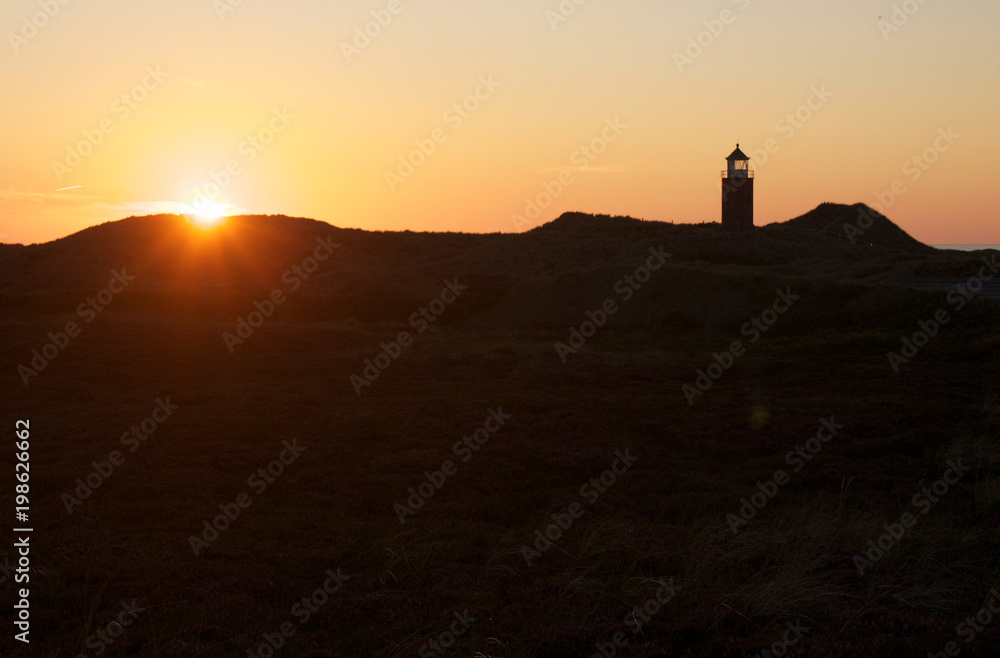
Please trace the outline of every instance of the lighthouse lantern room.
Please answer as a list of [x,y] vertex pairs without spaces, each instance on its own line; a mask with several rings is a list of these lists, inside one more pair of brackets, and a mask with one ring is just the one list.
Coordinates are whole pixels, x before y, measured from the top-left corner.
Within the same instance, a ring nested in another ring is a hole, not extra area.
[[736,149],[727,158],[727,170],[723,172],[722,189],[722,227],[727,230],[738,231],[749,231],[754,227],[753,210],[753,198],[754,172],[749,169],[749,158],[742,152],[738,143]]

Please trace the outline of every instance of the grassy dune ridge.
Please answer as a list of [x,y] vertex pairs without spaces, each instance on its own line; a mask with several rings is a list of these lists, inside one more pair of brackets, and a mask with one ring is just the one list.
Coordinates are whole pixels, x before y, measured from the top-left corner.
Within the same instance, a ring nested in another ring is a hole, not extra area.
[[[715,225],[683,225],[572,213],[524,234],[371,233],[304,219],[269,216],[239,217],[204,233],[175,216],[130,217],[39,246],[0,245],[4,417],[32,420],[33,620],[31,653],[4,637],[3,655],[96,656],[88,637],[111,624],[124,599],[144,609],[104,656],[246,656],[289,621],[294,629],[278,656],[420,656],[465,611],[475,619],[445,656],[591,656],[622,632],[629,656],[752,656],[779,640],[791,622],[810,629],[788,652],[800,656],[923,656],[955,640],[967,656],[1000,652],[1000,624],[993,622],[966,644],[957,626],[981,608],[998,582],[996,542],[1000,516],[997,300],[975,297],[896,374],[886,357],[942,307],[954,311],[944,292],[901,286],[912,277],[973,277],[984,254],[938,251],[918,243],[881,215],[855,244],[835,235],[858,207],[825,204],[803,217],[746,234],[725,234]],[[862,575],[854,562],[958,458],[969,471]],[[639,458],[529,565],[522,552],[627,448]],[[80,323],[79,335],[25,386],[17,369],[71,320]],[[563,364],[554,348],[610,297],[619,309]],[[681,390],[738,339],[747,350],[690,406]],[[242,492],[253,502],[196,557],[188,540]],[[126,461],[70,514],[62,498],[116,449]],[[168,395],[179,408],[133,453],[119,439]],[[286,298],[231,354],[222,338],[278,288]],[[136,278],[89,324],[75,310],[123,268]],[[413,340],[358,396],[349,380],[404,331]],[[465,463],[454,448],[497,407],[512,417]],[[404,524],[393,510],[448,460],[455,471]],[[796,473],[786,458],[832,416],[845,427]],[[258,495],[247,482],[295,437],[306,450]],[[789,481],[735,533],[729,519],[779,469]],[[672,257],[626,300],[614,287],[660,246]],[[420,334],[409,318],[441,294],[447,279],[468,287]],[[304,622],[292,610],[339,568],[350,579]],[[741,329],[771,306],[779,288],[800,298],[754,341]],[[625,618],[667,584],[677,591],[635,634]],[[294,272],[325,238],[341,246],[293,291]],[[11,628],[11,605],[0,616]]]

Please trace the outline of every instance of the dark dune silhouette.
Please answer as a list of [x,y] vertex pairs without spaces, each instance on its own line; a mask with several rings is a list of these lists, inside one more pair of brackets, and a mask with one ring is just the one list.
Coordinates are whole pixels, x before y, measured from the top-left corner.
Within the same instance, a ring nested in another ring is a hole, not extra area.
[[[1000,410],[996,380],[997,301],[984,294],[925,288],[926,279],[969,282],[998,254],[935,251],[864,206],[824,204],[800,217],[738,234],[711,224],[676,224],[570,212],[523,234],[369,232],[280,215],[235,217],[206,232],[175,216],[129,217],[41,245],[0,245],[0,294],[5,414],[32,419],[33,557],[39,565],[32,610],[44,655],[77,655],[127,600],[144,610],[109,655],[244,656],[271,641],[287,621],[294,632],[280,637],[284,656],[442,655],[429,647],[460,615],[452,655],[592,656],[623,632],[630,655],[751,656],[772,645],[789,623],[807,627],[800,655],[926,655],[955,639],[955,621],[942,609],[978,610],[996,552],[995,436]],[[950,491],[875,560],[869,548],[956,459],[968,467]],[[348,577],[303,622],[293,607],[340,570]],[[864,211],[872,220],[853,244],[843,229]],[[134,432],[158,408],[172,411],[140,440]],[[262,490],[254,473],[292,453]],[[1000,651],[996,628],[976,637],[979,651]],[[239,513],[213,535],[209,521],[234,508]],[[105,476],[114,450],[125,460]],[[639,634],[626,620],[644,615]]]

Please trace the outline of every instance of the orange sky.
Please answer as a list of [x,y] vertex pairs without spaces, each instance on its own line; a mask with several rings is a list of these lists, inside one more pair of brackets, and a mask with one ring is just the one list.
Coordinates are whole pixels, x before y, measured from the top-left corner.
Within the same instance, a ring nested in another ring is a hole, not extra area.
[[[215,197],[204,209],[308,216],[340,226],[379,230],[512,231],[529,228],[570,209],[680,222],[718,221],[720,212],[718,177],[737,141],[755,159],[757,224],[789,219],[825,201],[884,203],[887,216],[927,243],[1000,243],[995,207],[1000,195],[992,165],[1000,140],[996,118],[1000,100],[1000,4],[994,0],[806,3],[790,0],[508,0],[504,2],[417,0],[278,3],[272,0],[178,0],[158,3],[109,0],[3,0],[0,17],[5,37],[0,58],[0,241],[32,243],[51,240],[100,222],[156,212],[179,212],[205,192]],[[529,197],[546,206],[534,219],[525,214]]]

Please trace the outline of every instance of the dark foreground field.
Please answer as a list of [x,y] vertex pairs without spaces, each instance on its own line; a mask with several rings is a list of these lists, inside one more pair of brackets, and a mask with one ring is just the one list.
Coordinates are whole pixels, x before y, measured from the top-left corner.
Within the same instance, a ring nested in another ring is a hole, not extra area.
[[[722,235],[717,228],[571,215],[523,235],[370,234],[289,218],[243,218],[204,234],[170,217],[128,219],[38,247],[0,246],[4,420],[10,443],[2,453],[4,525],[19,527],[13,518],[15,420],[30,419],[30,646],[14,641],[15,574],[4,579],[2,656],[756,656],[1000,656],[998,573],[1000,383],[997,301],[984,297],[894,285],[913,277],[975,278],[997,253],[933,253],[881,218],[856,245],[813,229],[855,219],[854,208],[824,205],[804,218],[746,235]],[[109,284],[113,271],[133,277],[98,315],[86,302]],[[39,370],[30,361],[73,320],[80,330]],[[887,353],[902,353],[904,337],[922,343],[920,322],[932,337],[894,371]],[[261,327],[237,327],[269,299],[280,299]],[[292,268],[311,268],[324,243],[337,245],[306,279]],[[18,561],[12,534],[0,552],[9,569]]]

